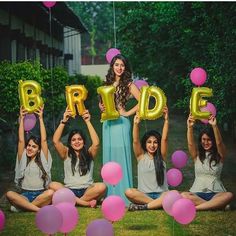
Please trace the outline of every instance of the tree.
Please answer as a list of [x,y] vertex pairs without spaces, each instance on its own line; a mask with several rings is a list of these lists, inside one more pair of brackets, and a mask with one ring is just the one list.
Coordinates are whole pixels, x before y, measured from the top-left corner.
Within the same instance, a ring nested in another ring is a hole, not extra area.
[[119,18],[123,20],[118,22],[118,34],[120,35],[118,43],[120,50],[130,59],[134,72],[143,77],[148,77],[148,82],[159,86],[166,92],[169,102],[177,107],[183,109],[187,114],[189,111],[189,101],[191,93],[192,85],[189,79],[189,74],[194,67],[202,67],[208,72],[208,79],[204,86],[213,88],[214,96],[211,101],[216,105],[218,111],[217,116],[219,123],[227,122],[233,133],[235,129],[236,103],[235,95],[236,91],[235,64],[234,66],[236,46],[235,40],[236,8],[236,3],[196,2],[191,3],[183,2],[122,2],[116,5],[119,12]]
[[111,47],[113,39],[113,33],[112,29],[113,25],[112,6],[112,2],[68,2],[67,4],[72,8],[75,13],[79,16],[84,23],[88,30],[90,38],[88,46],[88,38],[82,34],[82,46],[85,54],[89,53],[92,58],[92,65],[94,62],[94,57],[97,56],[103,59],[105,53],[107,49]]

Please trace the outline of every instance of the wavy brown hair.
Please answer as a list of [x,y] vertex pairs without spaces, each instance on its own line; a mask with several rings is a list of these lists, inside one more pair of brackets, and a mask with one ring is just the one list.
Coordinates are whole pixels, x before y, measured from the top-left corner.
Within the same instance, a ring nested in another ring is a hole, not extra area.
[[[73,176],[76,170],[77,171],[78,171],[80,175],[81,176],[86,175],[86,174],[90,169],[90,164],[92,160],[92,158],[88,151],[88,148],[86,144],[86,138],[82,130],[76,129],[75,129],[71,131],[68,137],[68,140],[67,145],[69,150],[68,151],[68,155],[71,159],[71,168]],[[72,137],[76,134],[79,134],[83,140],[84,141],[84,145],[79,154],[79,163],[78,170],[75,169],[76,164],[78,159],[75,151],[71,146],[71,141]]]
[[[43,181],[43,185],[46,190],[46,181],[48,180],[48,176],[44,168],[43,167],[40,154],[41,150],[41,138],[39,137],[34,136],[30,136],[30,137],[26,143],[25,148],[26,148],[30,140],[32,140],[35,144],[39,146],[39,151],[36,155],[35,159],[34,160],[36,164],[37,164],[39,168],[42,172],[42,176],[41,177]],[[18,181],[20,187],[22,186],[22,182],[24,178],[25,177],[23,177],[19,179],[19,183]],[[27,156],[27,163],[26,167],[28,165],[31,160],[31,158]]]
[[113,58],[110,64],[110,67],[106,76],[105,86],[106,85],[112,85],[115,81],[115,74],[113,69],[114,63],[115,65],[116,60],[121,59],[124,64],[125,68],[124,72],[121,76],[121,78],[119,84],[116,89],[115,98],[116,104],[117,106],[120,102],[123,107],[124,107],[128,99],[129,95],[129,86],[132,81],[132,74],[130,66],[127,59],[123,56],[123,55],[119,54],[114,57]]
[[203,147],[202,144],[201,139],[202,141],[202,136],[205,134],[209,137],[212,142],[212,146],[210,151],[209,149],[210,155],[209,153],[210,157],[209,165],[211,169],[213,167],[211,166],[216,166],[220,161],[221,157],[217,150],[217,147],[214,132],[212,128],[213,127],[208,127],[201,131],[201,132],[198,139],[198,144],[199,158],[202,163],[204,163],[204,161],[206,158],[206,152]]
[[149,130],[151,131],[147,131],[143,136],[141,140],[141,144],[142,148],[145,152],[147,152],[146,145],[146,143],[149,137],[153,136],[157,139],[158,147],[155,153],[154,152],[154,157],[153,159],[155,168],[156,178],[156,179],[158,186],[162,186],[164,183],[164,172],[165,166],[164,168],[163,158],[161,152],[161,135],[158,131],[154,130]]

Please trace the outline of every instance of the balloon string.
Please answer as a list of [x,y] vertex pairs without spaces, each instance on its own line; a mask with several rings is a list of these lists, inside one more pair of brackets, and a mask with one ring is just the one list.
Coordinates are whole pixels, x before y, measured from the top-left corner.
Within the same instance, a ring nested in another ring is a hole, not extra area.
[[[49,8],[49,27],[50,33],[51,47],[51,51],[49,55],[50,55],[50,69],[51,85],[51,90],[52,98],[54,97],[54,93],[53,80],[53,73],[52,69],[53,59],[52,50],[53,46],[52,29],[52,21],[51,8]],[[55,122],[54,109],[55,111],[54,106],[54,101],[52,100],[53,101],[52,104],[52,108],[53,112],[52,110],[53,126],[53,131],[55,131]]]
[[113,0],[113,23],[114,37],[114,43],[116,49],[116,16],[115,7],[115,3]]
[[112,185],[112,195],[116,195],[114,194],[115,186],[116,185]]
[[172,217],[172,223],[173,221],[172,228],[172,235],[174,236],[174,219]]

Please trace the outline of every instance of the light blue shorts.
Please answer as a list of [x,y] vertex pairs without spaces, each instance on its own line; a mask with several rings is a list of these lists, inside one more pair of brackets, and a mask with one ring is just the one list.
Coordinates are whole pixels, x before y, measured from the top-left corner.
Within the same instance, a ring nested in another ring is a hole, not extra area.
[[152,192],[150,193],[145,193],[146,195],[153,199],[156,199],[160,197],[162,193]]
[[35,198],[36,198],[45,191],[43,190],[38,190],[32,191],[22,190],[24,191],[20,194],[25,197],[30,201],[28,202],[31,202],[35,200]]

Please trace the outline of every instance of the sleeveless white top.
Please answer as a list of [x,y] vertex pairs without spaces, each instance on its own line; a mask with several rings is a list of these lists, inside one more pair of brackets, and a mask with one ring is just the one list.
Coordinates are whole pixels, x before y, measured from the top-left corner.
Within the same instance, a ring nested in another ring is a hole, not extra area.
[[[15,183],[18,184],[19,180],[24,176],[21,186],[22,189],[31,191],[42,190],[44,189],[42,176],[42,172],[34,160],[30,161],[27,166],[27,161],[26,150],[24,150],[21,160],[19,162],[18,156],[16,160],[15,173]],[[50,172],[52,164],[52,159],[50,153],[48,149],[48,161],[46,158],[42,150],[41,149],[40,156],[42,164],[42,165],[48,176],[48,178],[46,182],[46,186],[48,185],[51,180],[51,172]]]
[[91,161],[90,166],[90,170],[88,170],[86,174],[82,176],[81,177],[78,170],[79,164],[79,158],[77,158],[74,175],[73,175],[71,167],[71,159],[72,158],[68,157],[64,160],[64,172],[65,176],[64,181],[65,186],[74,189],[79,189],[88,188],[94,182],[93,179],[93,172],[94,164],[93,160]]
[[166,191],[168,191],[168,186],[166,176],[166,164],[163,160],[164,168],[164,182],[162,186],[159,186],[157,182],[156,177],[155,168],[153,159],[151,159],[147,153],[144,153],[143,158],[139,160],[138,165],[138,190],[144,193],[150,193],[154,192],[159,193]]
[[203,164],[200,160],[198,156],[195,162],[195,179],[193,185],[190,190],[190,192],[225,192],[226,190],[223,185],[222,181],[220,179],[221,174],[223,166],[223,163],[220,161],[215,167],[214,164],[214,160],[211,164],[211,168],[209,165],[210,158],[209,153],[210,152],[206,152],[206,158]]

